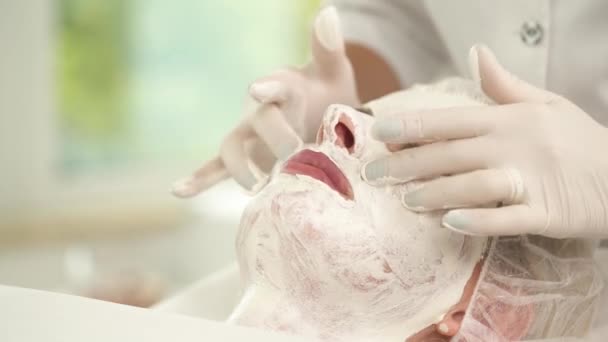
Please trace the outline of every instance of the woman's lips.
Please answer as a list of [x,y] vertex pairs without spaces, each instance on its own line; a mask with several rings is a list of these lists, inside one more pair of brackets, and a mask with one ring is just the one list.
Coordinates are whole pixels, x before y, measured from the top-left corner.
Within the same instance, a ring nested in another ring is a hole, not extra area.
[[295,175],[299,174],[308,176],[318,180],[326,184],[331,188],[339,193],[345,198],[350,200],[354,197],[351,184],[339,168],[323,153],[310,150],[303,150],[292,157],[285,163],[282,172]]

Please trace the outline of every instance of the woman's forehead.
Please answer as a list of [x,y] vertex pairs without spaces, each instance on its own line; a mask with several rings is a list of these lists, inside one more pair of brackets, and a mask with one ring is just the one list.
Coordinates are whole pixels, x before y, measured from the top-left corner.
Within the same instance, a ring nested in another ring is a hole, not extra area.
[[454,79],[448,79],[441,82],[430,85],[415,85],[407,89],[389,94],[385,96],[366,103],[363,107],[372,112],[375,117],[384,117],[412,111],[434,109],[450,107],[487,105],[493,102],[470,80],[456,78]]

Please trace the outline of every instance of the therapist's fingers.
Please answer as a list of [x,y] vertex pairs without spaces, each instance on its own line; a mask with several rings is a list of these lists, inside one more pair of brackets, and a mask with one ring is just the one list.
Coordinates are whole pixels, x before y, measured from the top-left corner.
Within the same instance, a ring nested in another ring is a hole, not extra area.
[[258,137],[251,139],[246,142],[246,149],[247,153],[251,159],[251,162],[255,164],[263,174],[268,174],[271,172],[273,167],[277,160],[276,156],[272,152],[266,143],[265,143]]
[[458,107],[429,110],[423,110],[399,114],[386,118],[377,120],[372,127],[372,135],[375,139],[392,144],[407,143],[423,143],[441,140],[459,139],[468,138],[484,135],[495,126],[495,123],[506,109],[499,107],[475,106],[473,107]]
[[253,129],[261,140],[267,145],[275,156],[280,159],[285,158],[301,147],[304,144],[297,134],[289,124],[278,106],[273,104],[267,104],[259,106],[255,114],[248,119]]
[[245,148],[245,141],[254,136],[253,131],[247,123],[242,123],[226,136],[220,148],[220,157],[227,171],[235,180],[239,184],[244,188],[250,191],[261,181],[256,175],[251,164]]
[[175,182],[172,189],[172,193],[177,197],[186,198],[194,196],[223,180],[229,178],[229,175],[225,167],[221,158],[217,157],[208,161],[191,176],[185,179]]
[[419,184],[416,190],[403,195],[402,200],[404,206],[415,211],[427,211],[471,207],[478,207],[501,203],[517,203],[523,199],[523,185],[518,171],[510,169],[484,169],[446,177],[442,177]]
[[428,179],[443,175],[461,173],[486,168],[489,162],[486,149],[481,149],[482,143],[479,138],[437,142],[400,151],[385,157],[368,162],[361,168],[362,178],[367,182],[373,185],[396,184],[418,179]]
[[459,209],[452,210],[445,214],[442,219],[442,225],[447,228],[463,234],[483,236],[493,236],[531,234],[542,234],[547,224],[547,219],[541,212],[534,210],[527,205],[523,204],[513,205],[495,208]]
[[288,102],[297,102],[300,96],[301,89],[296,86],[304,83],[302,78],[301,71],[290,67],[286,68],[280,69],[270,74],[256,80],[249,86],[248,91],[249,94],[253,100],[257,101],[258,104],[265,104],[274,103],[281,106]]
[[348,64],[348,60],[346,56],[344,40],[337,11],[334,6],[327,6],[320,12],[315,20],[312,37],[311,47],[314,65],[322,76],[331,78],[341,74],[344,70],[344,66]]
[[481,45],[476,45],[471,48],[469,55],[469,61],[471,72],[480,84],[484,92],[498,104],[507,104],[521,102],[534,102],[547,103],[555,100],[558,96],[550,92],[534,86],[522,80],[504,68],[498,61],[495,55],[487,46]]
[[250,85],[248,91],[250,96],[254,99],[263,104],[275,103],[278,104],[285,102],[291,97],[292,97],[290,93],[291,89],[289,88],[286,75],[281,75],[277,73],[277,74],[262,78],[257,80]]

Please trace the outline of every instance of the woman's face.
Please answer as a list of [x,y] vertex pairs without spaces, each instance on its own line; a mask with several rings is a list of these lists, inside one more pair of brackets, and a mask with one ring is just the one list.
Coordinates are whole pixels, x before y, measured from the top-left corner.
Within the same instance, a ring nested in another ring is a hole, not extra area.
[[[240,323],[332,340],[371,336],[385,341],[390,336],[404,338],[432,323],[459,299],[462,290],[482,252],[484,240],[463,236],[440,227],[440,214],[418,214],[405,209],[400,200],[407,186],[372,187],[360,178],[360,168],[366,161],[388,153],[384,145],[371,138],[369,129],[374,119],[347,106],[333,105],[328,108],[314,145],[305,147],[275,169],[269,183],[250,204],[243,215],[237,242],[238,259],[247,294],[232,318]],[[259,295],[268,297],[260,300]]]

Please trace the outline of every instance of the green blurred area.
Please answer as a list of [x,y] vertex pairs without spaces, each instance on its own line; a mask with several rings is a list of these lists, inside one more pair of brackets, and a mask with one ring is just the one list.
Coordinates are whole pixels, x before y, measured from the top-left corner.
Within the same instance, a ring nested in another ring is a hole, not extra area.
[[121,159],[121,142],[126,134],[126,122],[128,114],[129,78],[128,67],[128,30],[129,2],[121,0],[61,0],[58,7],[58,30],[59,36],[57,50],[57,101],[60,118],[60,172],[72,174],[114,164],[112,160]]
[[221,138],[241,116],[241,102],[249,82],[275,68],[290,64],[301,64],[307,59],[310,24],[321,0],[306,1],[260,0],[256,2],[183,0],[169,2],[162,0],[56,0],[58,13],[57,84],[59,125],[62,143],[59,164],[62,173],[71,176],[140,164],[157,164],[163,161],[206,159],[217,150]]
[[62,125],[67,131],[97,139],[109,139],[120,133],[124,125],[128,92],[128,55],[127,38],[128,1],[118,0],[93,1],[89,0],[61,0],[59,19],[60,35],[58,50],[59,90],[59,104],[62,117]]

